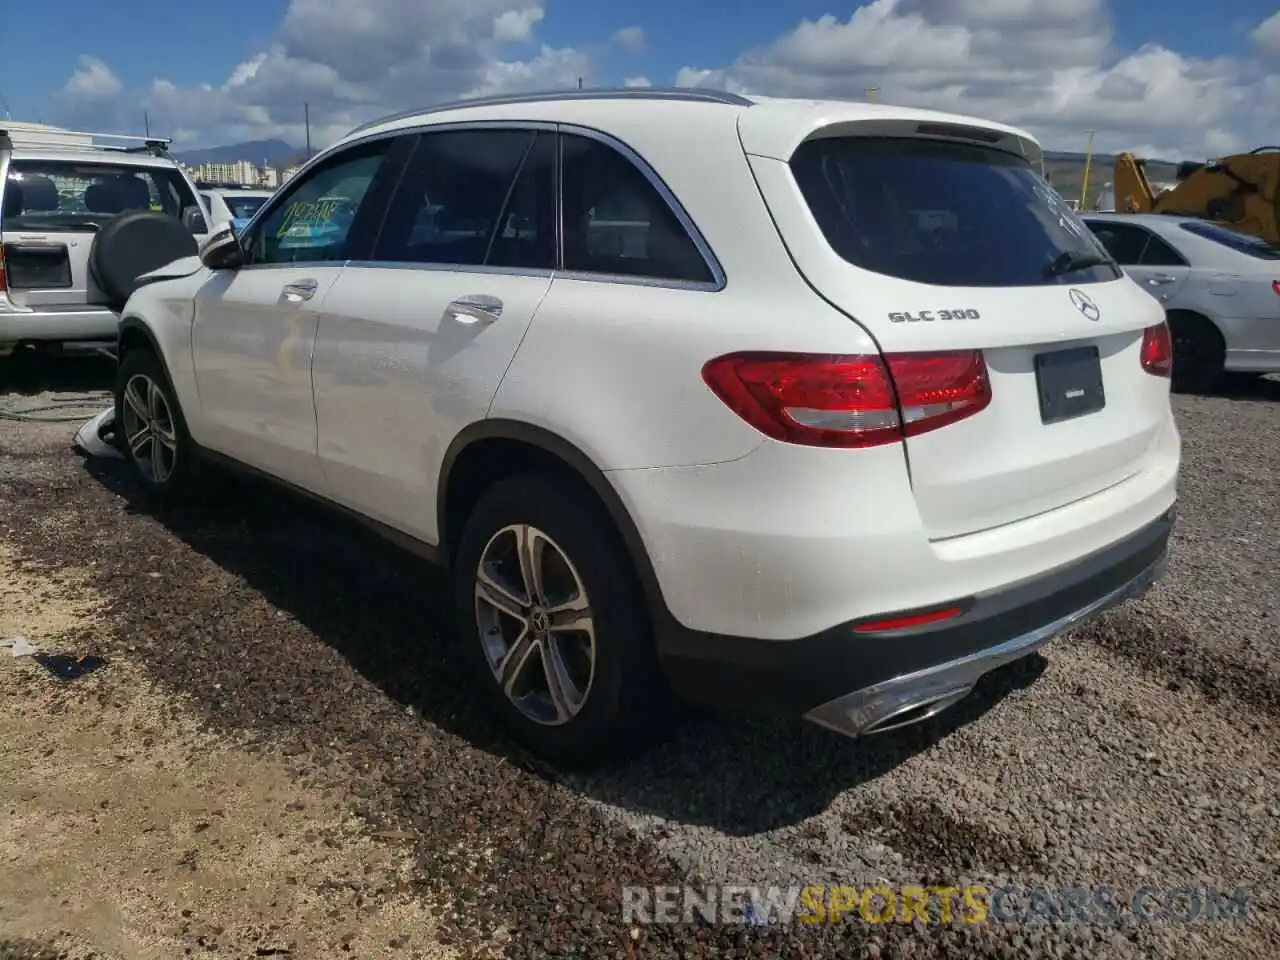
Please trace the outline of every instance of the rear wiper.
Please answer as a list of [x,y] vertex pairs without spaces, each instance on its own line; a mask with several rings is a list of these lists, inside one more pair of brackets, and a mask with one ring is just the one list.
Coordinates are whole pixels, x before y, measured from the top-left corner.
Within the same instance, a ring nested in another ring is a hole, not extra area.
[[1060,275],[1094,266],[1115,264],[1112,258],[1094,254],[1085,254],[1068,251],[1059,255],[1044,268],[1042,275],[1044,279],[1049,279]]

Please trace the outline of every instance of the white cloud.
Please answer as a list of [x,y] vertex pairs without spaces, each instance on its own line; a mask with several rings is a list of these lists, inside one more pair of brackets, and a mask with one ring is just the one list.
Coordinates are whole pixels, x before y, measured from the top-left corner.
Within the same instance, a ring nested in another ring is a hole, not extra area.
[[[861,97],[874,86],[879,101],[925,106],[999,119],[1028,128],[1053,149],[1083,149],[1089,130],[1096,130],[1099,151],[1145,147],[1163,156],[1203,157],[1268,142],[1280,120],[1280,67],[1267,56],[1280,57],[1280,12],[1253,28],[1247,49],[1232,58],[1202,59],[1156,44],[1119,49],[1109,14],[1120,0],[862,0],[848,15],[810,18],[724,64],[690,63],[677,72],[676,84],[773,95]],[[651,45],[641,25],[626,25],[586,46],[555,48],[539,41],[547,0],[293,0],[265,47],[212,82],[182,87],[160,77],[145,91],[124,90],[106,62],[85,56],[56,99],[61,120],[99,128],[139,126],[145,108],[154,129],[209,144],[272,137],[302,143],[304,103],[310,106],[313,144],[321,145],[374,115],[459,97],[533,88],[574,88],[579,81],[594,83],[599,59],[640,58]],[[645,85],[655,76],[652,65],[628,59],[627,85]]]
[[[95,57],[85,55],[78,58],[78,65],[54,99],[60,120],[69,128],[111,131],[119,125],[124,114],[123,84],[106,63]],[[139,110],[139,120],[143,119]]]
[[637,54],[643,52],[646,46],[646,34],[641,26],[627,26],[620,29],[613,34],[612,41],[628,53]]
[[[148,112],[153,129],[207,144],[277,137],[299,145],[305,140],[304,104],[310,107],[312,144],[323,145],[369,118],[418,104],[519,89],[571,87],[592,79],[594,67],[589,51],[540,45],[535,34],[545,15],[545,4],[536,0],[292,0],[268,47],[233,68],[222,82],[182,86],[158,77],[145,92],[124,91],[105,63],[85,57],[58,100],[61,119],[128,115]],[[631,44],[643,40],[643,31],[621,32]]]
[[1263,52],[1280,57],[1280,10],[1260,24],[1251,32],[1250,38]]
[[623,86],[629,88],[645,88],[654,86],[647,76],[627,77],[623,82]]
[[120,93],[122,89],[121,82],[104,62],[97,58],[85,55],[79,58],[77,67],[62,89],[62,95],[82,101],[108,100]]
[[531,38],[535,28],[545,16],[545,10],[540,7],[531,7],[519,10],[507,10],[498,15],[494,21],[494,37],[500,42],[522,41]]
[[[686,66],[675,76],[677,85],[722,87],[740,92],[779,95],[862,97],[875,86],[877,100],[984,116],[1028,128],[1051,148],[1084,150],[1088,130],[1097,130],[1096,149],[1107,152],[1142,145],[1160,155],[1200,157],[1263,142],[1280,115],[1276,99],[1264,100],[1257,83],[1280,84],[1280,76],[1259,81],[1259,66],[1244,59],[1197,59],[1154,44],[1127,51],[1116,51],[1107,0],[873,0],[858,7],[846,20],[830,15],[804,21],[768,44],[746,51],[726,67]],[[1280,49],[1280,13],[1254,31],[1254,41],[1265,47],[1273,33]]]

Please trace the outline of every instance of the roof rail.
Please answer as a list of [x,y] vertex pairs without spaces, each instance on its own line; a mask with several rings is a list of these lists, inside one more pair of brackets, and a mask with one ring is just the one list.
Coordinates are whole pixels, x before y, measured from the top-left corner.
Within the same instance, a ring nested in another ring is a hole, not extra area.
[[[29,147],[55,147],[68,150],[89,150],[130,153],[147,153],[159,157],[166,156],[172,140],[168,138],[66,130],[58,128],[41,129],[36,131],[12,130],[0,127],[0,148]],[[97,141],[116,141],[111,143],[83,143],[67,142],[66,137],[87,137]],[[18,138],[15,145],[15,134]]]
[[543,91],[451,101],[431,106],[405,110],[364,123],[349,131],[350,136],[383,124],[407,118],[463,108],[522,104],[564,100],[628,99],[633,100],[665,100],[712,103],[743,107],[753,106],[755,102],[744,96],[720,90],[689,87],[620,87],[556,90]]

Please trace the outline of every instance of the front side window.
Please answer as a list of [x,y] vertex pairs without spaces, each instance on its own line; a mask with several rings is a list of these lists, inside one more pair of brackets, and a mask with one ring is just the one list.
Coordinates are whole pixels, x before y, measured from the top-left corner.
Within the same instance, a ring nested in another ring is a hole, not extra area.
[[1264,239],[1207,222],[1185,222],[1180,225],[1182,230],[1255,258],[1265,260],[1280,260],[1280,246]]
[[81,232],[97,230],[108,218],[127,211],[153,210],[179,217],[184,209],[199,205],[188,184],[176,169],[167,167],[124,166],[107,163],[15,159],[10,162],[4,190],[3,225],[6,229],[48,232]]
[[496,266],[531,269],[552,269],[555,263],[554,135],[521,129],[475,129],[425,133],[413,154],[382,229],[374,255],[374,261],[467,266]]
[[574,272],[709,284],[715,279],[702,254],[667,201],[636,165],[609,145],[583,135],[562,136],[563,175],[564,270]]
[[841,137],[807,141],[798,148],[789,164],[805,200],[829,245],[842,259],[865,270],[918,283],[973,287],[1013,287],[1108,281],[1122,276],[1110,257],[1067,204],[1026,159],[988,147],[916,138]]
[[248,264],[263,264],[345,260],[348,236],[360,205],[384,161],[390,141],[382,140],[343,151],[310,171],[288,191],[244,242]]

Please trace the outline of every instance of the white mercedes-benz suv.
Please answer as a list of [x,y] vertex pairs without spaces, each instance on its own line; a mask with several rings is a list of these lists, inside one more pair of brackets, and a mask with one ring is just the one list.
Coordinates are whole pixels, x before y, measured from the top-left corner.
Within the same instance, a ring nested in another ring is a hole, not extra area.
[[165,498],[188,494],[211,464],[241,467],[338,506],[451,570],[459,652],[473,668],[478,688],[525,746],[553,761],[591,763],[614,753],[669,716],[663,697],[672,690],[714,703],[785,710],[854,737],[919,721],[960,700],[982,675],[1145,588],[1160,575],[1174,519],[1180,441],[1170,409],[1171,346],[1161,305],[1124,274],[1041,175],[1041,148],[1026,132],[982,120],[866,103],[754,99],[709,90],[584,90],[476,101],[402,114],[359,128],[312,160],[236,234],[222,229],[193,257],[155,272],[127,303],[120,340],[115,434],[144,484]]

